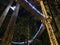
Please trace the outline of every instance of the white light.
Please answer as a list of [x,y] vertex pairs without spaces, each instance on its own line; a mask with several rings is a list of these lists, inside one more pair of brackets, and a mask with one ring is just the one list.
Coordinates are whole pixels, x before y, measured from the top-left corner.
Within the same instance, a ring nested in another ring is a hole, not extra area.
[[13,6],[9,7],[14,11],[16,7],[16,6],[11,7]]

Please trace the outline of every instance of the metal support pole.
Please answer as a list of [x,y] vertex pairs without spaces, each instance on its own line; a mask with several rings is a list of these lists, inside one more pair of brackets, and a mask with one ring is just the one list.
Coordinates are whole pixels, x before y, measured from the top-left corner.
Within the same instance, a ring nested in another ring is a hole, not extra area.
[[4,34],[4,36],[2,40],[2,45],[11,45],[12,40],[14,32],[15,24],[18,14],[19,8],[19,3],[18,5],[17,3],[16,8],[12,15],[9,23],[6,31]]

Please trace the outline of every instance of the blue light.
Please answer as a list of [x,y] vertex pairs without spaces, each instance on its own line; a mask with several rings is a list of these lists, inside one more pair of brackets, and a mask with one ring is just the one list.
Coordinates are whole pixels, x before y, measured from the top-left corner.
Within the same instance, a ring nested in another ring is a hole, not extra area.
[[26,0],[24,1],[29,4],[31,8],[35,10],[35,11],[45,18],[45,15],[43,14],[38,10],[30,3]]

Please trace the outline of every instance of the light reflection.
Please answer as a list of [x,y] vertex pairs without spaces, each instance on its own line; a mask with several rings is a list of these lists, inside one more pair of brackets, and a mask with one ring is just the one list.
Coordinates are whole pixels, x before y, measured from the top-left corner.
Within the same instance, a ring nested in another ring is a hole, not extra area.
[[14,11],[16,7],[16,6],[11,7],[13,6],[9,7]]
[[31,7],[33,9],[38,13],[45,18],[45,15],[43,14],[38,10],[29,2],[26,0],[24,1],[29,4]]

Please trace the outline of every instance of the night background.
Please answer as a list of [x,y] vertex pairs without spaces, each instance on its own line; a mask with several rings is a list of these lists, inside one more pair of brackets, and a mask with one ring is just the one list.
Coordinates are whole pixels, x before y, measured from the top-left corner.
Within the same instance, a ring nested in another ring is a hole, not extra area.
[[[16,0],[18,1],[10,0],[0,0],[0,45],[51,45],[50,39],[47,31],[47,28],[44,23],[44,27],[42,27],[40,31],[39,30],[40,27],[42,23],[40,19],[41,17],[37,15],[40,15],[36,13],[36,10],[35,12],[30,10],[31,6],[29,9],[29,7],[25,7],[29,4],[25,4],[25,6],[23,2],[25,1]],[[52,21],[51,22],[52,28],[54,32],[54,34],[59,45],[60,45],[60,0],[42,0],[44,4],[44,6],[47,12],[48,16],[52,17]],[[42,13],[44,12],[42,11],[41,6],[38,0],[26,0],[29,2],[38,10]],[[24,44],[15,44],[12,42],[24,42]],[[35,39],[32,38],[36,35],[38,31],[40,32],[38,34],[35,38]],[[28,41],[30,40],[34,40],[30,43]],[[34,10],[33,8],[32,10]]]

